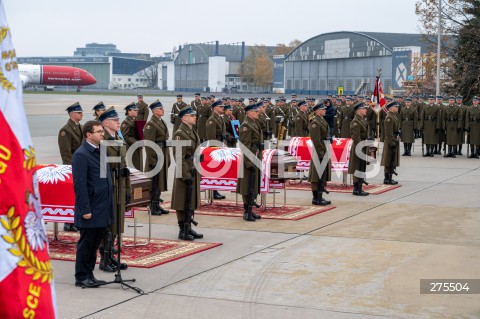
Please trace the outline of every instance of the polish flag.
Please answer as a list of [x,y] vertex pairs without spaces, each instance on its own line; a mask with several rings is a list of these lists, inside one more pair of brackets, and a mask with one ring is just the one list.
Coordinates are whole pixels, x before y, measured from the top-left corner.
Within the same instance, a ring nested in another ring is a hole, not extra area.
[[0,225],[0,318],[57,318],[52,266],[48,251],[48,243],[42,215],[38,187],[35,176],[36,159],[24,110],[22,92],[22,83],[19,75],[16,54],[11,38],[11,31],[8,26],[2,1],[0,0],[0,51],[2,52],[0,66]]
[[375,103],[375,110],[377,113],[382,109],[387,112],[388,112],[385,107],[384,107],[386,103],[384,95],[381,81],[379,76],[376,76],[374,91],[371,98],[372,103]]

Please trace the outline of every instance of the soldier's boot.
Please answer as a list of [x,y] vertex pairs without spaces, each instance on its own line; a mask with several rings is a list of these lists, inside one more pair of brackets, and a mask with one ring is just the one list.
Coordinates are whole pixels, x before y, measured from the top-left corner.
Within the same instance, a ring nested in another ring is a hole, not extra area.
[[413,143],[409,143],[407,144],[408,148],[408,152],[407,156],[411,156],[412,144]]
[[165,209],[162,208],[159,204],[158,202],[157,204],[156,211],[160,213],[161,214],[169,214],[169,211]]
[[478,146],[476,147],[476,151],[475,158],[477,158],[477,160],[480,156],[480,147]]
[[252,212],[249,212],[248,207],[248,205],[246,204],[244,204],[244,210],[243,219],[246,221],[256,221],[255,217],[253,217]]
[[194,230],[193,229],[193,228],[190,229],[190,233],[195,239],[199,239],[203,238],[203,234],[199,233],[198,233]]
[[178,238],[182,240],[191,241],[192,241],[195,239],[194,237],[191,233],[185,234],[184,229],[184,221],[179,221],[178,223],[180,231],[179,232]]
[[454,146],[449,146],[449,151],[451,155],[452,158],[456,158],[456,152],[457,154],[456,150],[456,147]]
[[317,191],[312,191],[312,205],[320,205],[319,194],[319,192]]
[[225,199],[226,197],[220,194],[218,191],[214,190],[213,193],[213,195],[214,199],[219,200]]
[[450,146],[448,146],[448,152],[445,152],[444,157],[453,157],[452,152],[452,147]]
[[370,194],[367,192],[363,191],[363,182],[358,182],[358,196],[367,196]]
[[408,145],[407,143],[403,143],[404,147],[404,154],[403,152],[402,156],[408,156]]
[[435,153],[438,155],[442,155],[442,144],[441,142],[438,146],[438,151]]
[[[117,270],[118,267],[118,260],[112,256],[111,255],[110,261],[112,265],[114,265]],[[123,270],[127,269],[128,267],[129,266],[125,263],[121,262],[120,265],[120,269]]]
[[359,194],[359,190],[358,185],[359,183],[357,182],[355,182],[353,183],[354,187],[352,194],[358,196]]
[[457,155],[463,156],[462,150],[462,146],[464,145],[460,144],[458,146],[458,151]]
[[384,184],[389,185],[390,183],[389,177],[389,173],[384,173]]
[[104,252],[104,247],[99,247],[100,256],[101,256],[100,262],[99,265],[99,269],[104,271],[107,272],[116,272],[117,269],[110,261],[106,262]]
[[[261,215],[259,215],[255,214],[252,210],[251,215],[256,219],[261,219]],[[245,204],[244,205],[244,212],[248,211],[247,210],[247,206],[249,205]],[[258,208],[261,206],[259,205],[255,203],[254,202],[254,206]]]
[[321,206],[331,205],[331,201],[327,200],[328,199],[323,198],[323,194],[325,191],[328,195],[329,192],[325,190],[325,185],[322,181],[320,184],[320,190],[318,192],[318,196],[320,203]]
[[429,157],[434,157],[434,152],[435,154],[434,150],[434,146],[432,145],[430,145],[430,150]]
[[394,185],[398,184],[398,182],[394,180],[393,179],[393,174],[388,173],[388,183],[386,184],[390,185]]
[[430,147],[427,143],[426,147],[426,151],[423,156],[424,157],[429,157],[430,155]]
[[475,152],[475,146],[471,144],[469,145],[470,149],[470,156],[469,154],[468,158],[475,158],[476,153]]

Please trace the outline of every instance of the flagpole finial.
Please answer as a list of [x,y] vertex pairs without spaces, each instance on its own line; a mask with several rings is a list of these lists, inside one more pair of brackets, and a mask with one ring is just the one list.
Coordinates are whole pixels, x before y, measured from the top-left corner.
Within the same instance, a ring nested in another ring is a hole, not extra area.
[[378,75],[379,76],[381,76],[381,73],[382,69],[380,68],[377,69]]

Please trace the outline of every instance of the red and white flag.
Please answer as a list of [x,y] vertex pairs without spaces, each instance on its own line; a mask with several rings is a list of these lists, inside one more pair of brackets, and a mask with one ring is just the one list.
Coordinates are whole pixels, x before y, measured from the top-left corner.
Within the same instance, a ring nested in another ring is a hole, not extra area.
[[41,210],[38,186],[35,176],[35,169],[36,159],[24,110],[22,94],[22,83],[19,75],[15,50],[11,38],[11,31],[8,26],[2,1],[0,0],[0,49],[1,53],[0,68],[0,223],[0,318],[57,318],[52,266],[48,251],[48,243]]
[[375,103],[375,110],[377,113],[382,109],[388,112],[384,107],[386,103],[386,101],[383,92],[382,84],[379,76],[376,77],[374,91],[371,99],[372,103]]

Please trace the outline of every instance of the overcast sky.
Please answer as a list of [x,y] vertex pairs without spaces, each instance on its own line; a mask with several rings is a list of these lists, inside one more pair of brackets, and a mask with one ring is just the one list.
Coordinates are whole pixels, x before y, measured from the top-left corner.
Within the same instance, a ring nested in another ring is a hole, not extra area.
[[125,52],[149,53],[153,56],[159,56],[183,43],[198,43],[218,40],[223,44],[245,41],[247,45],[287,43],[294,39],[304,41],[322,33],[336,31],[357,31],[411,33],[418,33],[418,19],[415,13],[415,0],[362,0],[327,1],[311,0],[278,0],[272,1],[250,0],[234,1],[208,0],[204,1],[186,0],[163,1],[131,0],[83,0],[79,1],[59,0],[1,0],[4,5],[18,56],[72,56],[75,49],[91,42],[116,44],[118,49]]

